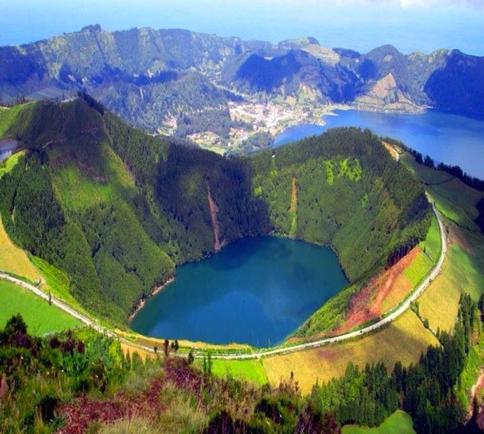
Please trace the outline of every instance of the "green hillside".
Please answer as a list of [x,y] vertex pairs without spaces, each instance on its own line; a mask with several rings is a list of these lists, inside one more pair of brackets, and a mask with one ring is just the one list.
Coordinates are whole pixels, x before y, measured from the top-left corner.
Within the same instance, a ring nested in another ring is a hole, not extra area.
[[[383,266],[393,252],[403,245],[410,245],[425,237],[430,223],[429,208],[421,184],[414,179],[406,169],[391,159],[377,137],[369,131],[349,128],[331,130],[322,136],[309,138],[298,143],[281,148],[273,152],[265,151],[256,155],[251,161],[255,171],[254,192],[268,204],[271,221],[276,233],[287,236],[294,232],[295,237],[319,244],[329,244],[334,248],[349,279],[354,282],[376,266]],[[297,200],[297,214],[295,224],[288,209],[291,201],[291,183],[293,178],[297,180],[298,187]]]
[[[27,152],[0,182],[0,210],[6,231],[17,245],[67,273],[72,294],[89,310],[120,323],[124,322],[139,300],[174,274],[176,265],[212,254],[220,246],[244,237],[272,233],[330,245],[336,250],[346,274],[352,282],[366,278],[400,252],[424,238],[430,223],[430,210],[421,187],[405,168],[391,160],[375,135],[356,129],[339,129],[298,144],[259,154],[250,159],[228,158],[181,144],[174,139],[152,137],[123,123],[87,95],[65,103],[41,102],[14,108],[14,115],[4,114],[2,120],[2,137],[15,138]],[[344,310],[347,306],[343,302],[337,309]]]

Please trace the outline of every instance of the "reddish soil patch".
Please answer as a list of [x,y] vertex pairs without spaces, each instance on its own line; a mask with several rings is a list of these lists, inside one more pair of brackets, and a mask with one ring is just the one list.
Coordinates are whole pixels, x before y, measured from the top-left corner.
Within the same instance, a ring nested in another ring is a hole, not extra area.
[[481,409],[478,415],[477,414],[476,422],[478,427],[482,430],[484,430],[484,411],[481,407]]
[[331,349],[323,349],[318,352],[318,355],[320,359],[323,359],[329,362],[336,360],[338,357],[338,353],[335,351]]
[[474,399],[480,391],[481,390],[484,388],[484,369],[481,369],[481,372],[479,377],[476,383],[472,386],[471,391],[471,401],[474,400]]
[[153,379],[145,391],[137,394],[129,394],[124,391],[118,392],[112,399],[106,400],[93,399],[86,396],[81,396],[66,404],[60,405],[57,414],[65,420],[65,425],[57,432],[61,434],[83,434],[93,422],[112,423],[121,419],[127,419],[139,416],[151,420],[166,409],[160,401],[159,397],[163,390],[163,385],[167,383],[174,384],[179,389],[187,390],[200,399],[204,384],[204,378],[188,366],[185,360],[178,358],[170,358],[165,362],[164,373],[163,377]]
[[118,393],[113,399],[104,401],[91,399],[85,396],[76,399],[69,403],[62,406],[59,410],[60,416],[64,418],[66,422],[65,426],[58,431],[59,434],[83,434],[91,424],[96,421],[104,423],[109,423],[124,418],[142,415],[148,419],[158,412],[163,410],[159,400],[159,396],[162,385],[161,379],[152,380],[150,387],[144,392],[136,396],[129,396],[123,392]]
[[346,319],[343,325],[333,331],[333,335],[341,334],[346,332],[369,321],[379,318],[383,312],[381,308],[382,303],[392,290],[397,278],[413,261],[420,251],[420,248],[416,247],[394,265],[390,268],[374,278],[360,291],[352,297]]
[[472,248],[467,239],[461,228],[454,224],[450,223],[446,226],[448,229],[448,240],[449,244],[456,244],[460,246],[464,250],[468,253],[472,254]]

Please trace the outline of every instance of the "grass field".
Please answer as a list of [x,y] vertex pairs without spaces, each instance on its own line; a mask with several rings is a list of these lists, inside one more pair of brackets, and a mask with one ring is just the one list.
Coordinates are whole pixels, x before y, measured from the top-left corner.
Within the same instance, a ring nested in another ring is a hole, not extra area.
[[480,289],[484,287],[484,276],[472,265],[472,261],[459,245],[454,244],[449,247],[442,273],[429,287],[419,299],[418,303],[420,316],[428,320],[431,329],[435,332],[439,329],[449,331],[453,328],[457,314],[460,296],[462,292],[468,292],[476,299]]
[[484,194],[477,191],[467,186],[459,180],[444,172],[428,168],[422,165],[418,165],[410,155],[404,154],[401,160],[425,185],[426,190],[436,201],[437,207],[442,214],[448,219],[454,222],[463,228],[474,230],[478,229],[474,221],[478,213],[475,205]]
[[[259,385],[263,385],[269,383],[261,361],[257,360],[240,361],[238,360],[213,360],[212,373],[217,376],[224,378],[230,376],[233,378],[248,381]],[[197,360],[197,363],[201,365],[202,362]]]
[[371,428],[352,425],[347,425],[342,428],[342,434],[415,434],[411,417],[406,413],[402,411],[396,411],[382,423],[379,427]]
[[425,240],[420,243],[421,252],[404,272],[405,277],[407,277],[412,287],[413,288],[417,287],[428,274],[438,260],[440,254],[441,248],[440,231],[436,217],[433,217],[429,231]]
[[20,313],[28,326],[29,333],[37,336],[52,332],[56,332],[80,326],[80,322],[58,308],[54,306],[50,306],[47,301],[43,300],[26,290],[8,282],[0,281],[0,320],[0,328],[3,328],[8,320],[14,315]]
[[431,332],[426,329],[416,315],[412,311],[408,311],[391,324],[378,332],[358,339],[339,344],[325,346],[320,348],[272,357],[264,358],[263,363],[269,382],[273,385],[277,385],[281,380],[288,380],[292,371],[303,393],[308,394],[316,381],[324,382],[344,374],[348,362],[364,367],[368,363],[383,361],[388,369],[393,369],[394,364],[399,360],[406,365],[416,362],[429,345],[437,345],[438,341]]
[[[427,319],[432,330],[451,330],[454,324],[457,313],[459,299],[462,292],[469,293],[476,301],[484,289],[484,237],[479,233],[478,228],[474,221],[477,215],[476,203],[484,194],[470,188],[458,180],[445,173],[417,165],[413,160],[406,156],[404,161],[421,180],[428,185],[425,187],[435,202],[438,209],[446,219],[446,224],[448,233],[449,247],[442,273],[429,287],[419,299],[419,310],[421,317]],[[437,250],[429,242],[425,249],[428,253]]]

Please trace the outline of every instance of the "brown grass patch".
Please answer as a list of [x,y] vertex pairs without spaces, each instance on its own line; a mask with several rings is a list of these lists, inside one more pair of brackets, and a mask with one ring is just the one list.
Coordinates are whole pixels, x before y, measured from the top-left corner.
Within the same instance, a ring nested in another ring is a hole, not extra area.
[[[191,348],[199,350],[251,350],[250,346],[246,344],[238,344],[234,343],[230,344],[213,344],[197,341],[191,341],[180,339],[178,341],[180,347],[187,348]],[[164,339],[160,339],[141,335],[134,332],[128,332],[117,329],[116,333],[137,344],[152,347],[156,346],[160,349],[163,349]]]
[[270,384],[277,385],[283,380],[288,380],[292,371],[301,389],[302,393],[307,394],[316,382],[326,382],[332,378],[342,376],[349,362],[363,367],[368,363],[374,363],[382,361],[390,371],[399,359],[405,365],[416,362],[429,345],[437,345],[438,341],[433,334],[423,327],[422,323],[412,311],[408,311],[388,326],[373,334],[368,335],[356,340],[295,353],[264,358],[263,363]]
[[0,271],[11,273],[28,279],[31,281],[37,281],[41,279],[41,275],[30,261],[26,253],[12,242],[5,231],[0,216]]
[[468,253],[472,255],[472,247],[469,241],[466,237],[462,229],[458,225],[448,223],[446,226],[448,230],[448,244],[458,244],[464,250]]
[[[133,357],[134,353],[137,353],[144,362],[147,359],[153,359],[157,356],[152,352],[141,349],[136,346],[133,346],[126,343],[121,343],[121,348],[124,354]],[[162,351],[162,349],[160,346],[160,351]]]

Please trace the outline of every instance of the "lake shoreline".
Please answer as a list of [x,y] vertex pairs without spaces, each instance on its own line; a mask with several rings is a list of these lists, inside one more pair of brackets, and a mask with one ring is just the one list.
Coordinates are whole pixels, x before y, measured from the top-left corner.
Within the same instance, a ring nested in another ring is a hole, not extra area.
[[148,300],[153,297],[159,293],[169,285],[175,281],[175,277],[173,276],[169,278],[164,282],[160,285],[154,286],[146,297],[141,298],[136,304],[133,312],[128,316],[128,322],[131,322],[134,318],[143,308]]
[[336,110],[330,115],[325,115],[325,125],[317,124],[301,124],[287,129],[274,138],[270,148],[274,148],[299,141],[310,136],[323,134],[330,128],[348,127],[367,128],[379,136],[392,138],[400,141],[410,148],[424,155],[430,156],[435,162],[453,166],[458,165],[466,174],[484,180],[484,171],[483,166],[479,164],[484,148],[484,121],[459,115],[450,114],[430,109],[418,114],[369,111],[358,110],[354,107],[344,110]]
[[[282,341],[293,332],[318,308],[330,298],[347,286],[348,280],[334,248],[287,237],[266,234],[258,237],[248,237],[229,244],[220,251],[203,260],[192,261],[177,269],[176,285],[163,292],[149,303],[145,300],[137,306],[139,311],[144,307],[140,315],[133,316],[132,329],[138,333],[155,337],[169,337],[222,344],[236,342],[259,347],[263,347]],[[296,285],[300,291],[294,292]]]

